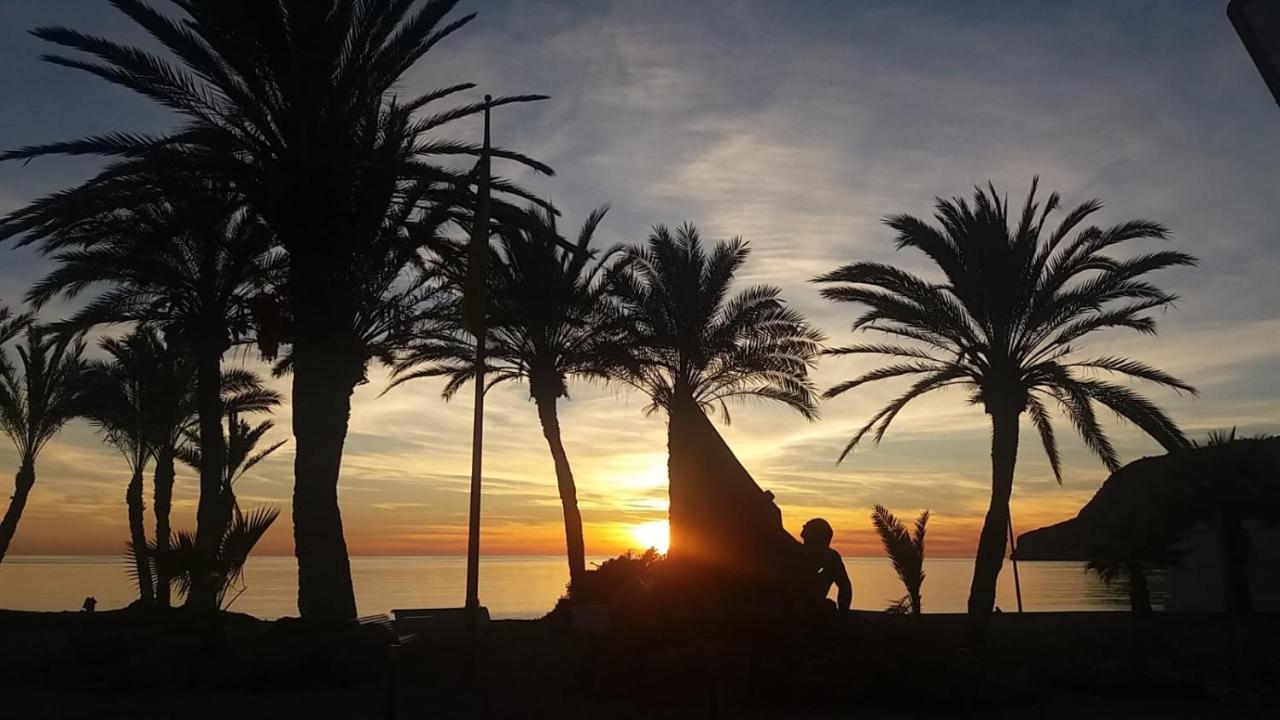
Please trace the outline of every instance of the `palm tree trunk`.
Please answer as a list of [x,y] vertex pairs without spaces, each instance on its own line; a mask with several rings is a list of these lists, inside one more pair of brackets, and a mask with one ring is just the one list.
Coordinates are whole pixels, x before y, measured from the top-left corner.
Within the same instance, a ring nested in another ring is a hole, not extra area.
[[215,343],[199,347],[197,361],[196,400],[200,439],[199,498],[197,510],[197,543],[202,547],[214,546],[230,519],[230,509],[225,501],[223,483],[225,459],[225,443],[222,426],[223,412],[221,394],[221,351]]
[[347,548],[345,543],[337,492],[343,447],[348,427],[351,395],[356,381],[337,349],[324,344],[294,343],[293,429],[296,445],[293,508],[295,550],[299,571],[298,608],[304,619],[324,621],[343,621],[356,618],[356,607]]
[[14,537],[18,523],[23,512],[28,498],[35,481],[34,462],[23,462],[15,477],[15,490],[3,519],[0,523],[0,562],[2,562]]
[[1149,588],[1146,578],[1144,569],[1140,563],[1131,562],[1126,564],[1126,570],[1128,590],[1131,606],[1131,611],[1138,619],[1148,619],[1152,614]]
[[135,568],[139,590],[140,600],[147,605],[154,604],[154,588],[148,554],[144,522],[145,514],[143,495],[143,470],[140,465],[133,473],[126,492],[126,499],[131,540],[134,550]]
[[[153,482],[154,486],[154,512],[156,520],[156,555],[161,558],[168,552],[171,539],[170,517],[172,504],[172,494],[175,476],[174,457],[172,449],[166,448],[157,453]],[[170,590],[170,578],[162,571],[166,564],[157,562],[155,566],[156,603],[162,607],[169,607],[171,603]]]
[[571,585],[576,585],[585,573],[585,549],[582,518],[577,502],[575,480],[562,442],[558,420],[555,397],[549,397],[544,392],[534,396],[543,432],[553,457],[559,493],[563,509],[570,579]]
[[992,404],[990,411],[992,426],[992,495],[979,540],[968,605],[966,636],[971,647],[980,646],[985,640],[995,602],[997,582],[1006,550],[1006,538],[1009,521],[1009,505],[1017,456],[1019,411],[1006,404]]
[[[222,423],[223,411],[221,392],[222,375],[221,366],[222,346],[211,339],[197,347],[196,370],[196,406],[198,418],[200,451],[199,496],[197,511],[196,545],[206,557],[213,557],[224,532],[230,521],[230,507],[225,494],[224,481],[225,459],[225,442]],[[217,606],[216,589],[212,583],[196,580],[191,584],[185,606],[205,610],[214,610]]]
[[1241,521],[1238,513],[1224,508],[1220,512],[1221,516],[1220,545],[1222,549],[1222,561],[1226,591],[1225,596],[1227,610],[1241,616],[1253,615],[1253,599],[1248,574],[1248,532]]

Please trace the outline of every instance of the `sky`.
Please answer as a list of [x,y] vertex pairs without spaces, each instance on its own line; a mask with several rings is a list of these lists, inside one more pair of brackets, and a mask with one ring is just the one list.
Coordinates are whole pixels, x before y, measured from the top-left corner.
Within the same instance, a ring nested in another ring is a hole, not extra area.
[[[1280,197],[1280,114],[1225,17],[1225,0],[1004,2],[626,1],[475,0],[461,4],[478,19],[429,53],[402,81],[404,95],[465,81],[478,83],[475,95],[537,92],[553,96],[548,102],[494,111],[494,142],[531,154],[557,169],[554,178],[498,168],[556,203],[572,229],[597,205],[612,205],[599,234],[605,244],[643,242],[653,224],[693,222],[710,238],[744,237],[754,251],[738,282],[774,284],[838,345],[852,342],[853,307],[827,304],[808,279],[855,259],[885,261],[928,274],[923,258],[894,250],[884,215],[930,215],[935,197],[963,195],[990,179],[1018,205],[1035,174],[1069,206],[1099,197],[1104,224],[1147,217],[1172,228],[1171,246],[1198,255],[1201,266],[1162,273],[1157,282],[1182,298],[1160,316],[1160,336],[1102,335],[1089,346],[1097,354],[1124,353],[1168,370],[1200,388],[1196,398],[1149,390],[1193,438],[1234,425],[1241,433],[1280,432],[1280,329],[1276,205]],[[984,415],[959,392],[935,394],[904,411],[882,443],[835,462],[849,435],[902,387],[886,382],[825,402],[818,423],[766,403],[738,407],[722,433],[760,485],[774,493],[793,534],[810,516],[828,517],[845,554],[879,553],[868,515],[877,502],[905,516],[930,509],[930,555],[971,556],[989,497],[989,433]],[[386,389],[384,369],[355,392],[339,493],[351,554],[459,554],[465,548],[471,406],[468,392],[446,404],[432,381]],[[86,75],[40,62],[43,45],[24,30],[61,23],[118,39],[147,42],[102,0],[0,0],[0,145],[7,148],[115,130],[160,130],[175,122],[165,110]],[[643,413],[644,400],[620,389],[578,383],[559,409],[565,444],[577,478],[589,556],[641,547],[640,526],[665,518],[665,421]],[[82,423],[73,423],[40,456],[37,483],[11,551],[18,554],[117,554],[126,541],[126,464]],[[563,553],[563,532],[553,467],[525,386],[495,388],[487,402],[483,553]],[[1056,484],[1035,438],[1024,431],[1012,507],[1018,531],[1072,517],[1108,474],[1057,418],[1065,482]],[[292,447],[288,445],[241,481],[242,505],[274,504],[285,513],[260,546],[262,552],[291,554]],[[0,166],[0,213],[78,181],[97,167],[92,160],[47,159]],[[31,251],[1,248],[0,297],[12,305],[50,266]],[[1108,417],[1118,450],[1125,461],[1160,452],[1155,443]],[[815,373],[823,389],[872,366],[872,360],[826,359]],[[175,492],[174,525],[193,526],[196,478],[186,470]],[[480,128],[460,122],[451,133],[476,140]],[[57,302],[43,313],[51,321],[74,306]],[[288,413],[283,412],[273,437],[288,438]],[[0,467],[17,465],[8,446],[0,448]],[[227,360],[262,367],[250,352]]]

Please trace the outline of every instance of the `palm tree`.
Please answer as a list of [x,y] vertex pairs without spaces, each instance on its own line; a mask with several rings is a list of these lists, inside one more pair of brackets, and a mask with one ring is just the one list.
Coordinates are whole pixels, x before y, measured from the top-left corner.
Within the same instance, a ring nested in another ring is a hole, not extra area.
[[[195,371],[194,406],[206,431],[202,456],[210,460],[200,471],[200,498],[197,510],[197,537],[208,543],[215,542],[230,519],[230,508],[220,504],[222,435],[217,432],[223,413],[220,403],[221,365],[224,353],[245,338],[249,330],[254,289],[267,281],[277,259],[270,254],[271,236],[261,221],[240,207],[235,198],[166,174],[156,174],[153,185],[164,189],[164,200],[150,199],[151,185],[133,205],[96,216],[27,233],[27,243],[40,239],[40,250],[53,259],[57,267],[29,290],[28,300],[38,308],[57,297],[73,298],[94,285],[106,289],[60,325],[77,329],[121,323],[140,323],[163,329],[166,342],[190,357]],[[168,473],[172,467],[171,445],[158,449],[157,473]],[[157,537],[162,546],[168,535]]]
[[[552,212],[531,208],[527,223],[504,225],[499,231],[499,249],[489,267],[491,295],[485,355],[488,386],[507,381],[526,381],[553,459],[563,511],[571,585],[586,573],[583,528],[572,470],[563,444],[557,410],[559,398],[568,398],[569,378],[605,381],[619,372],[619,329],[603,272],[617,252],[611,250],[602,256],[589,245],[608,208],[600,208],[589,215],[573,244],[560,236]],[[446,401],[475,376],[475,343],[455,310],[462,291],[462,274],[454,264],[448,298],[418,328],[396,368],[395,385],[417,378],[447,377],[443,392]]]
[[882,542],[883,546],[907,592],[906,596],[889,608],[896,612],[908,612],[914,615],[922,614],[921,589],[926,576],[923,568],[926,528],[930,513],[926,509],[915,521],[913,531],[909,529],[883,505],[876,505],[871,516],[872,522]]
[[[235,497],[235,484],[253,467],[284,445],[284,440],[259,449],[258,445],[275,424],[268,420],[252,425],[242,415],[272,411],[282,401],[279,394],[264,387],[256,374],[241,369],[224,373],[223,390],[223,406],[226,410],[225,453],[223,457],[221,498],[224,504],[231,508],[231,519],[212,545],[200,543],[189,533],[179,533],[177,545],[172,552],[159,554],[157,566],[169,572],[186,598],[186,605],[209,609],[224,608],[226,592],[240,577],[250,551],[278,514],[275,509],[257,508],[245,515]],[[178,449],[177,457],[192,468],[203,467],[199,439],[200,427],[187,430],[187,438],[192,441]]]
[[1238,438],[1235,429],[1228,431],[1212,431],[1204,441],[1192,441],[1190,450],[1185,452],[1182,464],[1196,516],[1205,521],[1212,530],[1217,541],[1222,572],[1224,607],[1232,614],[1246,616],[1253,613],[1254,605],[1248,570],[1250,551],[1250,536],[1245,524],[1246,520],[1262,516],[1270,504],[1265,497],[1267,483],[1262,482],[1264,475],[1255,456],[1258,442],[1268,437]]
[[[749,247],[739,238],[715,244],[708,253],[696,228],[686,224],[673,233],[664,226],[655,227],[646,245],[628,247],[610,275],[611,288],[620,303],[631,360],[622,380],[645,392],[651,400],[646,412],[665,411],[668,415],[671,539],[671,556],[677,557],[705,547],[727,562],[748,563],[732,538],[767,535],[764,523],[781,525],[771,502],[760,504],[760,513],[740,507],[733,519],[712,506],[725,503],[729,485],[711,488],[718,481],[693,469],[697,460],[689,454],[712,452],[710,448],[693,449],[686,441],[696,434],[710,442],[721,442],[705,419],[704,412],[717,412],[728,422],[728,402],[757,399],[780,402],[810,419],[817,417],[816,397],[809,372],[821,348],[822,335],[782,301],[777,288],[763,285],[749,287],[730,297],[732,278],[749,257]],[[718,471],[738,477],[729,482],[743,493],[742,501],[751,502],[762,494],[724,445],[715,449]],[[730,530],[731,523],[744,533]]]
[[156,597],[153,558],[149,555],[144,520],[143,479],[146,468],[154,453],[152,442],[154,431],[149,412],[147,383],[154,364],[146,338],[142,335],[134,334],[123,339],[105,338],[99,343],[110,359],[92,360],[86,370],[82,413],[109,444],[116,448],[126,460],[131,474],[126,493],[130,539],[127,545],[132,563],[131,571],[139,588],[140,600],[145,605],[154,604]]
[[1086,565],[1086,571],[1095,573],[1107,586],[1123,582],[1129,596],[1131,611],[1136,618],[1145,619],[1151,617],[1152,609],[1147,571],[1153,568],[1177,566],[1185,553],[1175,545],[1176,538],[1169,528],[1154,528],[1144,517],[1146,513],[1135,512],[1136,517],[1130,517],[1119,523],[1108,523],[1104,526],[1092,528],[1092,537],[1087,550],[1089,558]]
[[970,390],[970,403],[982,405],[992,424],[992,497],[980,536],[969,602],[969,639],[975,643],[985,637],[1005,550],[1021,414],[1027,413],[1043,444],[1056,479],[1061,482],[1060,460],[1047,402],[1052,399],[1063,410],[1088,447],[1113,471],[1119,467],[1118,457],[1095,415],[1095,402],[1129,420],[1169,450],[1187,446],[1180,428],[1147,398],[1127,387],[1095,376],[1099,372],[1118,374],[1193,394],[1195,389],[1165,372],[1132,359],[1110,356],[1081,359],[1074,354],[1080,341],[1098,331],[1121,327],[1154,335],[1156,322],[1145,312],[1171,304],[1176,297],[1147,282],[1143,276],[1164,268],[1196,264],[1193,256],[1165,249],[1121,259],[1106,254],[1109,249],[1131,240],[1168,238],[1168,230],[1156,223],[1139,219],[1104,228],[1081,225],[1102,206],[1098,201],[1087,201],[1066,214],[1056,228],[1045,229],[1045,221],[1061,202],[1055,193],[1041,207],[1036,199],[1036,181],[1013,228],[1007,205],[992,186],[976,189],[972,206],[962,198],[937,201],[936,227],[909,215],[890,216],[885,222],[897,233],[896,247],[921,250],[942,271],[942,282],[930,281],[905,270],[875,262],[855,262],[816,278],[826,299],[868,307],[853,323],[854,330],[878,331],[893,338],[889,343],[857,344],[829,351],[834,355],[884,355],[896,361],[830,388],[825,397],[834,397],[868,383],[891,378],[915,378],[909,389],[873,415],[841,451],[841,460],[870,434],[877,443],[902,409],[913,400],[937,389],[960,386]]
[[[457,0],[366,0],[282,0],[268,3],[191,0],[179,4],[186,17],[173,19],[138,0],[116,0],[112,3],[170,53],[170,58],[61,27],[36,29],[37,37],[102,61],[56,56],[50,61],[86,71],[150,98],[181,114],[186,123],[176,131],[162,135],[116,134],[26,148],[0,155],[0,159],[27,159],[50,154],[91,154],[114,159],[109,169],[76,188],[40,200],[10,215],[0,227],[0,239],[119,208],[117,197],[146,186],[143,177],[158,168],[218,180],[258,212],[288,255],[285,303],[292,320],[295,458],[294,532],[299,568],[299,609],[306,618],[344,621],[355,616],[355,602],[336,491],[353,387],[363,379],[362,347],[354,322],[362,281],[356,274],[386,215],[411,192],[428,186],[425,204],[458,205],[473,178],[439,164],[436,159],[478,154],[478,146],[430,137],[441,126],[493,106],[538,99],[542,96],[513,96],[416,117],[421,110],[474,86],[461,83],[404,100],[392,96],[400,80],[429,50],[469,22],[473,15],[447,20]],[[504,149],[492,153],[549,172],[546,166]],[[505,182],[495,182],[496,190],[522,193]]]
[[[190,424],[195,413],[195,400],[192,388],[195,372],[189,358],[171,345],[165,343],[154,328],[143,326],[124,339],[122,346],[127,348],[135,368],[143,377],[141,404],[149,446],[154,460],[153,483],[153,509],[156,524],[154,545],[160,553],[167,552],[172,535],[171,524],[172,496],[176,475],[175,462],[184,431]],[[155,568],[156,603],[164,608],[170,605],[170,579],[158,564]]]
[[155,558],[157,571],[172,579],[180,594],[189,597],[206,586],[212,587],[214,608],[226,609],[240,593],[228,598],[228,593],[240,583],[242,593],[244,570],[250,553],[278,516],[279,510],[268,507],[259,507],[245,513],[235,506],[231,520],[210,553],[189,532],[179,532],[173,547],[163,552],[153,546],[150,550]]
[[[55,335],[27,325],[24,343],[17,347],[18,367],[11,362],[0,346],[0,427],[13,443],[18,453],[19,468],[15,478],[15,489],[0,525],[0,563],[4,559],[36,479],[36,461],[41,451],[63,426],[77,414],[79,382],[83,367],[84,341]],[[0,307],[0,331],[10,332],[4,328],[3,311]]]
[[[247,472],[286,443],[283,439],[261,449],[257,448],[267,433],[276,426],[270,419],[253,424],[245,419],[245,415],[275,411],[282,401],[280,394],[263,386],[262,381],[255,373],[245,370],[232,370],[224,373],[222,403],[225,410],[225,434],[223,443],[226,449],[221,473],[223,502],[234,510],[238,505],[233,487]],[[202,468],[200,433],[202,428],[190,428],[186,433],[187,442],[178,449],[177,459],[193,468]]]

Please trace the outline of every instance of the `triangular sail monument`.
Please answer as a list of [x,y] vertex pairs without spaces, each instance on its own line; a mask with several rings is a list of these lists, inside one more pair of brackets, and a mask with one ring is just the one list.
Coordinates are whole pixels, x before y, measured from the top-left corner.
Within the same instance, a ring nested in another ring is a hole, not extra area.
[[771,494],[760,487],[739,461],[701,409],[690,400],[671,409],[669,430],[670,558],[673,563],[698,568],[701,576],[738,584],[745,583],[774,595],[805,594],[817,572],[803,546],[784,529],[781,513]]

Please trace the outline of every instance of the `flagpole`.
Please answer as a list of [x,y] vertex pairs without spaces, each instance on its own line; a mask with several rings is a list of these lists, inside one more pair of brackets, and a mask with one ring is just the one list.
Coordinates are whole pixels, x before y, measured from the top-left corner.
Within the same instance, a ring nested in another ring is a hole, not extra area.
[[491,96],[485,95],[484,141],[477,180],[477,200],[473,222],[468,272],[468,298],[464,298],[464,320],[475,337],[475,362],[472,452],[465,602],[465,632],[467,648],[466,679],[468,685],[473,685],[475,678],[475,660],[479,610],[478,585],[482,476],[484,402],[485,394],[485,340],[487,332],[486,312],[488,236],[489,232],[490,138],[490,110]]
[[1017,607],[1019,613],[1023,613],[1023,604],[1017,558],[1016,556],[1015,535],[1012,520],[1012,516],[1010,511],[1009,518],[1008,528],[1010,548],[1010,555],[1014,578]]

